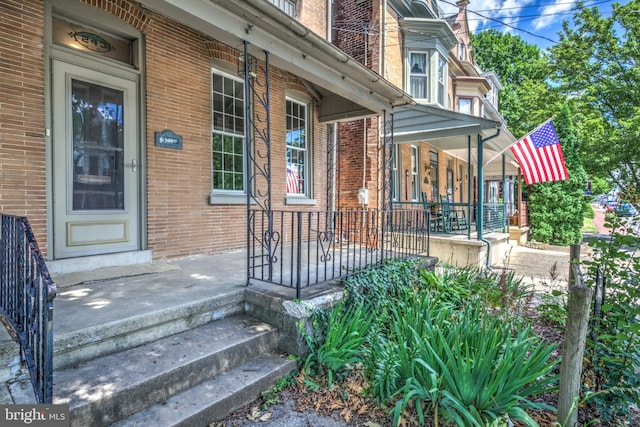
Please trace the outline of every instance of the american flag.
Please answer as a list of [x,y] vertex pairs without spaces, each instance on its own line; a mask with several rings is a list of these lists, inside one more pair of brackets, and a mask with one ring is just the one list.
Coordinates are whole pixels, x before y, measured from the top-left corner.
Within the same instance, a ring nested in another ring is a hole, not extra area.
[[568,172],[565,164],[561,146],[554,127],[553,122],[549,120],[535,130],[518,141],[511,149],[524,174],[526,184],[531,184],[540,182],[557,181],[565,180],[569,178]]
[[287,165],[286,172],[286,193],[292,193],[299,194],[299,176],[297,171],[294,165]]

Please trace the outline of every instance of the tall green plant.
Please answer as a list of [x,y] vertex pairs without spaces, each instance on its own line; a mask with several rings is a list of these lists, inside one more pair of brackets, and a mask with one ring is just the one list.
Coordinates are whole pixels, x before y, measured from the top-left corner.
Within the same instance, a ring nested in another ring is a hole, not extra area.
[[310,352],[305,361],[305,372],[312,377],[323,374],[327,375],[329,385],[331,386],[337,374],[341,373],[349,365],[361,361],[365,351],[363,347],[375,318],[375,314],[368,305],[358,304],[347,306],[343,302],[330,311],[326,328],[322,341],[318,341],[317,337],[323,334],[305,335],[306,342],[309,347]]
[[555,363],[548,360],[555,346],[545,346],[534,340],[529,329],[515,331],[512,323],[496,316],[476,304],[471,304],[462,309],[449,305],[437,304],[426,298],[410,306],[401,303],[393,309],[393,331],[384,346],[389,350],[394,349],[398,360],[391,370],[380,371],[376,379],[384,378],[387,382],[384,386],[376,383],[376,390],[385,390],[388,398],[391,383],[399,387],[394,396],[397,400],[392,411],[396,426],[410,404],[415,408],[421,423],[425,423],[425,414],[432,412],[437,423],[439,419],[462,426],[484,426],[505,416],[532,426],[536,424],[524,410],[528,408],[552,409],[546,405],[529,401],[530,397],[547,390],[557,377],[550,375]]

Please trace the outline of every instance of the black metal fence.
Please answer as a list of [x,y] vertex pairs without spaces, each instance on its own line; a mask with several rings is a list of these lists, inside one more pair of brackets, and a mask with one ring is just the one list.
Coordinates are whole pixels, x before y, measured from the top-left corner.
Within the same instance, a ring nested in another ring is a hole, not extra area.
[[[394,202],[394,206],[398,206],[402,209],[429,211],[430,221],[429,220],[431,234],[460,235],[467,235],[469,238],[472,232],[477,232],[477,222],[476,218],[478,210],[478,206],[473,204],[444,202]],[[506,212],[506,206],[503,204],[493,204],[485,203],[483,206],[483,233],[492,232],[505,232],[508,227],[508,222]]]
[[364,269],[377,266],[388,259],[406,258],[420,254],[429,255],[429,214],[421,210],[406,209],[389,211],[373,210],[341,211],[306,211],[302,212],[249,210],[249,240],[248,273],[249,281],[261,281],[295,288],[298,299],[302,287],[348,276]]
[[0,249],[0,278],[1,284],[0,309],[14,331],[21,348],[22,357],[28,368],[35,392],[37,402],[43,404],[51,403],[52,399],[53,347],[52,321],[53,313],[53,300],[56,295],[56,287],[49,274],[44,260],[40,252],[27,218],[2,214]]

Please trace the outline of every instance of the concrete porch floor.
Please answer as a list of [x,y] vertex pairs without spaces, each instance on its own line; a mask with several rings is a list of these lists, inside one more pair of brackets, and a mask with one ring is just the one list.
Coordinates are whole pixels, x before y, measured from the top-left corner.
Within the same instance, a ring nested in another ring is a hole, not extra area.
[[[54,303],[53,327],[55,336],[64,335],[110,323],[116,324],[123,319],[143,316],[162,311],[167,308],[190,304],[216,297],[240,293],[250,289],[269,294],[283,300],[292,300],[296,298],[295,288],[263,283],[253,283],[247,287],[246,252],[239,250],[213,255],[190,257],[173,261],[158,261],[151,264],[144,264],[102,268],[90,271],[51,275],[59,291]],[[320,284],[302,288],[302,299],[309,299],[326,292],[329,285]]]
[[243,252],[231,252],[218,255],[191,257],[174,261],[116,267],[108,267],[86,272],[59,274],[51,274],[59,293],[54,301],[54,318],[53,322],[54,336],[113,322],[128,318],[160,311],[169,306],[176,306],[241,290],[246,288],[246,259]]

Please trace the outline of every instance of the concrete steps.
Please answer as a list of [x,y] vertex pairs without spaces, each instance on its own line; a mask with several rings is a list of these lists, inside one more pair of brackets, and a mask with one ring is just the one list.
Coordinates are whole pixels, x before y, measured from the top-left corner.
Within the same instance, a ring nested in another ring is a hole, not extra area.
[[[245,289],[227,291],[210,297],[174,305],[168,302],[159,309],[134,315],[125,314],[116,318],[89,326],[74,328],[68,331],[61,332],[54,328],[54,344],[53,357],[54,371],[84,361],[146,343],[220,319],[244,312]],[[60,313],[59,316],[74,316],[73,311],[66,313]],[[100,311],[96,311],[96,316],[101,316]]]
[[84,353],[80,359],[74,361],[69,355],[79,354],[70,350],[65,356],[64,368],[54,370],[54,404],[69,404],[72,426],[136,425],[206,425],[212,421],[222,419],[233,410],[253,400],[264,390],[295,368],[295,362],[278,356],[278,331],[269,325],[243,314],[223,318],[172,334],[156,332],[159,338],[132,348],[118,349],[130,339],[110,337],[117,341],[106,346],[107,352],[89,360]]

